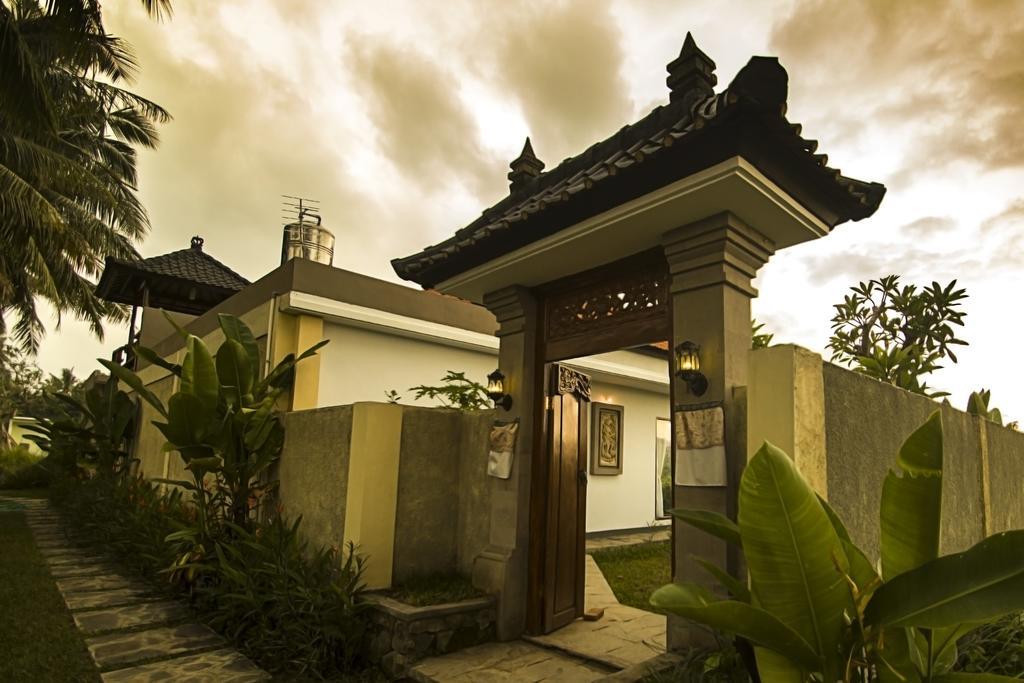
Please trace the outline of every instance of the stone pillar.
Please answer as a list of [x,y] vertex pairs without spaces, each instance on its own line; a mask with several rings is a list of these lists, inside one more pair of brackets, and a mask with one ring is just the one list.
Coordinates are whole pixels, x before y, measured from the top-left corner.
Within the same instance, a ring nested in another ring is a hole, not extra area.
[[[692,395],[684,383],[672,377],[673,414],[680,407],[720,402],[724,409],[727,485],[715,487],[674,486],[674,507],[713,510],[735,518],[739,477],[746,461],[745,390],[747,383],[748,357],[752,342],[750,301],[757,293],[750,282],[775,249],[772,241],[740,221],[730,213],[723,213],[676,229],[664,236],[663,243],[669,271],[670,306],[672,317],[672,348],[686,340],[700,345],[701,370],[708,380],[707,392],[700,396]],[[674,520],[673,527],[674,579],[710,584],[714,581],[688,557],[695,554],[711,561],[737,575],[744,573],[738,553],[728,552],[725,542]],[[700,640],[702,631],[689,631],[681,619],[669,618],[668,647],[678,648]],[[673,463],[675,459],[675,433],[673,428]]]
[[512,396],[512,406],[509,412],[498,409],[499,419],[520,419],[520,424],[511,475],[507,481],[490,477],[491,501],[488,545],[474,561],[473,582],[476,587],[498,595],[497,635],[500,640],[515,639],[522,635],[526,625],[527,608],[531,472],[534,453],[534,401],[543,364],[537,357],[538,331],[537,302],[527,289],[520,287],[509,287],[484,296],[484,304],[495,316],[499,324],[497,335],[500,339],[499,368],[505,376],[505,391]]

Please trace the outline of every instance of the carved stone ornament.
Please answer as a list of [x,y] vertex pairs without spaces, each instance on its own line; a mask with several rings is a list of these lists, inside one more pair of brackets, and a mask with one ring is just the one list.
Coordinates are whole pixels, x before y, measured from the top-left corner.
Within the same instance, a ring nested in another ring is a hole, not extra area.
[[563,365],[557,365],[553,372],[552,393],[561,395],[568,394],[574,394],[579,400],[590,401],[591,391],[590,377]]

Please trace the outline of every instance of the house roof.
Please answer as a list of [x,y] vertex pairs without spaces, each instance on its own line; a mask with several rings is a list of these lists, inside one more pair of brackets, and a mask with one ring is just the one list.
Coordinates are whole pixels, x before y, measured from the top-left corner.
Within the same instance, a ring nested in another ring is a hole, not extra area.
[[521,155],[512,164],[510,194],[450,238],[410,256],[391,261],[398,276],[430,288],[439,282],[734,156],[744,157],[830,227],[849,220],[860,220],[875,213],[886,190],[881,184],[856,180],[829,166],[827,155],[816,153],[818,142],[801,137],[801,125],[790,123],[785,116],[789,76],[776,58],[753,57],[723,92],[715,93],[714,63],[698,48],[689,33],[679,57],[668,65],[671,101],[576,156],[568,158],[546,173],[528,141]]
[[97,296],[112,302],[135,305],[147,305],[172,311],[196,315],[201,314],[250,284],[245,278],[203,251],[203,239],[197,236],[193,238],[189,248],[150,258],[133,261],[107,258],[104,270],[97,287]]

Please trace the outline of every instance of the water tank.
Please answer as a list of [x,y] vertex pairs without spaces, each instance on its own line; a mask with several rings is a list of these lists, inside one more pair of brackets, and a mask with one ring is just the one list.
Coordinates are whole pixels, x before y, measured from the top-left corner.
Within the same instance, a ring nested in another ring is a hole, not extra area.
[[320,225],[320,217],[315,215],[301,216],[299,221],[286,225],[283,232],[282,263],[294,258],[302,258],[332,266],[335,237],[330,231]]

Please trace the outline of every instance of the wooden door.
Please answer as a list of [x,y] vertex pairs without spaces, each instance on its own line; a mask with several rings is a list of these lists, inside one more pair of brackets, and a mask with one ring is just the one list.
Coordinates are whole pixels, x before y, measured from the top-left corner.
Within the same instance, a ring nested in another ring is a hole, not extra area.
[[587,474],[587,421],[590,396],[590,377],[562,365],[552,364],[550,368],[546,399],[546,462],[547,466],[545,530],[543,560],[543,632],[548,633],[568,624],[583,614],[585,573],[584,568]]

